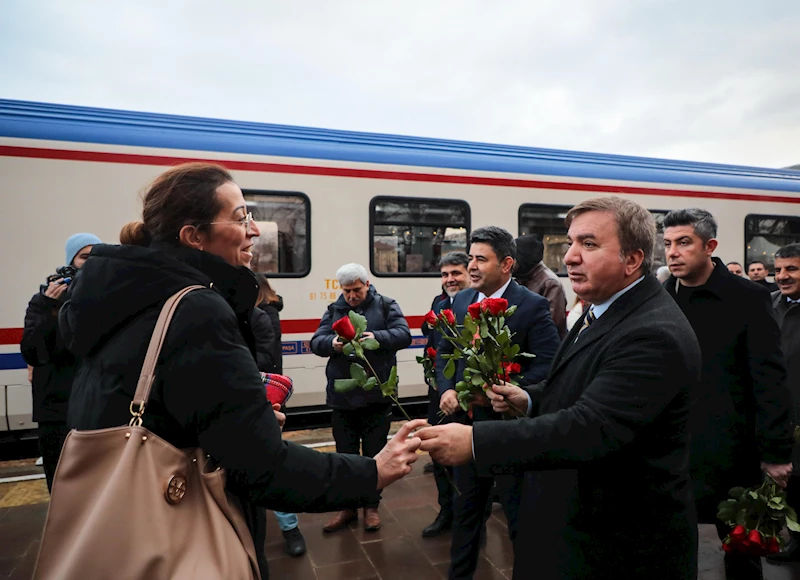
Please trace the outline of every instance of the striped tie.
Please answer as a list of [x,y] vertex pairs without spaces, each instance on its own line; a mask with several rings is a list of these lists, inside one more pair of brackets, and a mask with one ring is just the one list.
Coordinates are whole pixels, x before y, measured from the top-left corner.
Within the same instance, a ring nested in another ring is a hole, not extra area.
[[577,335],[576,340],[596,319],[593,310],[594,309],[590,309],[584,320],[584,322]]

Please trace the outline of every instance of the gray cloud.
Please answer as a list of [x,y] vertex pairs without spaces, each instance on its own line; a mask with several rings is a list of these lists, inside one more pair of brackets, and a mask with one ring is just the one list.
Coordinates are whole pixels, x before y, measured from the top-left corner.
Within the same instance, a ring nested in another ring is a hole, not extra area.
[[483,2],[454,0],[387,2],[310,0],[288,3],[147,0],[118,4],[96,1],[12,0],[0,25],[0,95],[5,97],[336,128],[464,139],[544,147],[782,167],[800,161],[800,66],[795,55],[800,54],[800,10],[790,1],[692,0],[557,0]]

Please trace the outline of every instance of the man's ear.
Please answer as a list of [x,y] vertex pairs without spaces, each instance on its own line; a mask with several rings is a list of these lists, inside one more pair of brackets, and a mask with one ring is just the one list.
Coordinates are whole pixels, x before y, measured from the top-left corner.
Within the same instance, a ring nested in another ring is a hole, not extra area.
[[500,262],[501,270],[504,274],[510,273],[513,269],[515,262],[514,258],[510,257],[511,256],[507,256]]
[[718,246],[718,242],[715,238],[711,238],[705,245],[708,256],[709,255],[710,257]]
[[639,249],[629,254],[625,255],[624,263],[625,265],[625,275],[629,276],[636,272],[641,268],[644,258],[644,254],[643,250]]
[[199,231],[197,227],[190,225],[186,225],[181,228],[178,237],[181,245],[196,249],[203,250],[203,244],[205,236]]

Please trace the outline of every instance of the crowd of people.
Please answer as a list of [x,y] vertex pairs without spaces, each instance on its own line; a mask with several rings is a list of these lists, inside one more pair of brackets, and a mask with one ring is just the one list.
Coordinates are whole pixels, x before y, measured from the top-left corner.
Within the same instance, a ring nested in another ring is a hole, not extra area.
[[[366,352],[368,366],[379,382],[387,381],[400,351],[411,344],[411,331],[397,301],[379,293],[362,265],[349,262],[335,272],[342,294],[326,309],[310,344],[315,355],[328,358],[326,394],[337,453],[320,453],[281,439],[285,410],[266,400],[262,374],[283,375],[279,313],[284,303],[267,278],[249,270],[253,240],[260,233],[231,174],[216,165],[194,162],[169,169],[152,183],[145,196],[142,220],[123,227],[119,245],[104,245],[94,234],[75,234],[66,243],[66,266],[34,295],[27,309],[21,350],[32,371],[34,408],[48,489],[58,486],[55,470],[68,429],[93,430],[129,424],[131,403],[150,334],[165,299],[189,285],[206,287],[185,297],[171,323],[143,425],[177,448],[199,447],[230,473],[227,489],[238,498],[254,540],[262,579],[269,575],[265,555],[266,509],[274,509],[290,555],[299,557],[306,549],[295,512],[335,512],[322,530],[329,535],[361,521],[366,532],[380,529],[381,490],[409,473],[420,449],[429,453],[440,509],[436,519],[419,532],[426,539],[452,531],[449,579],[473,578],[493,501],[502,504],[514,553],[514,578],[697,578],[697,523],[715,524],[722,539],[730,530],[715,516],[730,487],[756,485],[767,475],[787,489],[791,506],[800,496],[800,472],[793,472],[793,426],[800,422],[800,305],[800,243],[776,251],[773,284],[762,261],[748,264],[747,279],[740,264],[715,258],[717,224],[710,212],[694,208],[675,210],[665,216],[663,238],[667,266],[652,274],[657,233],[652,214],[635,202],[615,196],[594,197],[575,205],[566,216],[569,248],[564,258],[575,299],[569,308],[561,281],[543,262],[544,245],[535,234],[518,237],[495,225],[471,231],[468,250],[440,256],[441,288],[430,305],[434,313],[451,310],[460,325],[472,304],[487,298],[503,298],[517,310],[506,322],[520,351],[534,356],[520,359],[519,384],[490,384],[465,413],[454,389],[465,373],[463,358],[449,378],[444,367],[454,345],[426,323],[421,328],[435,357],[435,379],[429,381],[428,420],[411,420],[390,440],[391,403],[379,389],[337,391],[335,381],[351,378],[351,364],[361,364],[332,325],[353,311],[367,319],[361,340],[376,339],[380,347]],[[727,579],[762,579],[761,558],[730,551],[724,555]],[[800,561],[800,538],[794,538],[772,561]]]

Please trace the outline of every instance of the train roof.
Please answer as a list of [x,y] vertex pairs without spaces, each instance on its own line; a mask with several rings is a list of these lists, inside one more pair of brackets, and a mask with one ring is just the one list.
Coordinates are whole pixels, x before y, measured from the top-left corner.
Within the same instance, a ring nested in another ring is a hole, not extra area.
[[772,190],[800,193],[800,172],[786,169],[774,169],[559,150],[385,134],[346,131],[87,107],[0,99],[0,136],[5,137],[260,155],[480,171],[678,184],[696,186]]

